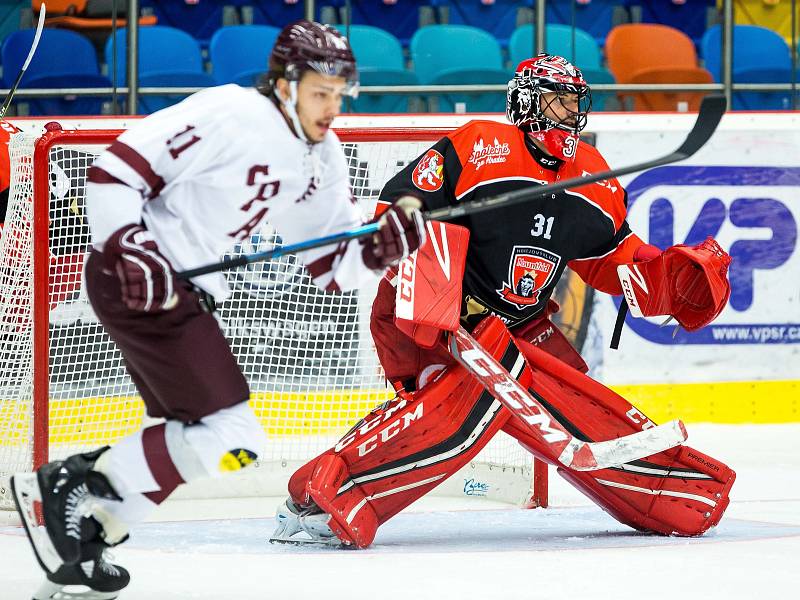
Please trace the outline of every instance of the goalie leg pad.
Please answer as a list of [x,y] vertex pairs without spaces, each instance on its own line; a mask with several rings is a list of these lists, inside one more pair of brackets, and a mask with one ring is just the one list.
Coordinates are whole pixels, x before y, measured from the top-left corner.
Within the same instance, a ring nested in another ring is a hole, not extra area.
[[[728,495],[735,478],[735,472],[719,461],[686,446],[681,446],[618,467],[582,473],[560,467],[558,473],[621,522],[637,529],[669,535],[699,535],[718,523],[729,502]],[[601,441],[634,433],[655,426],[644,414],[618,394],[535,347],[518,341],[531,369],[532,379],[529,390],[567,430],[580,440]],[[551,463],[544,447],[512,419],[502,428],[537,456]]]
[[[377,527],[444,481],[471,460],[503,426],[509,417],[509,412],[460,366],[452,365],[434,381],[412,395],[404,394],[375,410],[341,439],[335,447],[298,470],[291,479],[289,489],[293,501],[302,505],[316,504],[331,515],[330,526],[345,544],[366,547],[372,542]],[[516,360],[518,352],[507,352],[511,341],[506,328],[487,328],[477,340],[516,376],[525,362]],[[506,336],[495,340],[499,332]]]
[[659,454],[642,461],[636,461],[617,468],[591,472],[579,472],[563,468],[557,469],[560,475],[620,522],[638,530],[668,535],[691,536],[701,535],[719,522],[729,503],[729,492],[735,480],[735,473],[725,465],[687,446],[682,446]]

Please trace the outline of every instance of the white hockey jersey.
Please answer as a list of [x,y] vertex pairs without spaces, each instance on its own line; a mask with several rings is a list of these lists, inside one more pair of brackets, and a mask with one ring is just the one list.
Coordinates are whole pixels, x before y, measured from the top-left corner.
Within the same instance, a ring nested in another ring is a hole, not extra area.
[[[294,136],[276,105],[254,89],[225,85],[200,91],[180,103],[149,116],[122,134],[95,162],[87,186],[87,212],[94,246],[100,249],[110,234],[126,224],[143,222],[152,233],[160,249],[178,271],[218,261],[224,253],[259,230],[265,221],[275,228],[285,245],[354,228],[363,223],[363,215],[352,196],[345,157],[337,136],[330,130],[322,143],[311,145]],[[355,289],[376,276],[363,263],[358,239],[348,243],[304,251],[297,255],[321,289]],[[192,281],[221,301],[231,293],[221,273],[197,277]]]

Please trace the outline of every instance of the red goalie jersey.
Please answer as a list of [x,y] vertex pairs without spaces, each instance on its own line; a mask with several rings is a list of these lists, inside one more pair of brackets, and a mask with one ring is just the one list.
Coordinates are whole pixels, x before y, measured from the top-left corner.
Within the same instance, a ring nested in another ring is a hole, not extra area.
[[[463,289],[464,301],[462,313],[465,317],[497,314],[510,328],[526,323],[542,313],[560,277],[567,266],[575,271],[592,287],[611,294],[622,294],[616,270],[619,265],[633,262],[634,251],[645,243],[632,233],[626,221],[626,193],[616,179],[593,184],[454,221],[470,230],[471,236]],[[581,141],[574,162],[565,162],[546,155],[516,126],[487,121],[473,121],[444,138],[390,180],[382,191],[381,199],[389,202],[406,193],[420,197],[428,209],[460,204],[535,185],[546,185],[560,180],[605,171],[609,167],[595,148]]]

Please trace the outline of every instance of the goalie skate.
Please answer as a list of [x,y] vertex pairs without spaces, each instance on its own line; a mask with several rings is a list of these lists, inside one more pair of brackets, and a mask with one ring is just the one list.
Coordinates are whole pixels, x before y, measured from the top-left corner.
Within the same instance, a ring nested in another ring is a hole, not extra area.
[[303,508],[288,499],[276,510],[276,519],[277,525],[275,530],[269,539],[270,543],[280,543],[300,545],[320,545],[336,547],[341,545],[341,542],[328,525],[329,515],[322,512],[315,506]]

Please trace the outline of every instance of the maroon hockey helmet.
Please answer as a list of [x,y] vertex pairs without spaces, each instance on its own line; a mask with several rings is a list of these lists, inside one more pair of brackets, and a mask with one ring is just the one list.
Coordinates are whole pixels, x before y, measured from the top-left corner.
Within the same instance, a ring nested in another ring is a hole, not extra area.
[[347,38],[331,26],[303,19],[287,25],[278,36],[269,59],[269,77],[272,84],[279,78],[284,78],[290,81],[299,81],[304,71],[312,70],[325,75],[343,77],[348,83],[347,93],[353,95],[357,91],[358,77],[355,58]]
[[[540,54],[533,58],[522,61],[517,68],[513,79],[508,83],[506,115],[510,121],[542,142],[554,156],[570,160],[574,159],[580,132],[586,127],[588,114],[591,109],[591,91],[580,70],[562,57],[548,54]],[[557,101],[566,110],[566,119],[557,121],[545,115],[547,107],[552,108]],[[577,98],[577,110],[564,106],[564,94],[575,94]],[[553,93],[553,97],[543,98],[546,93]]]

